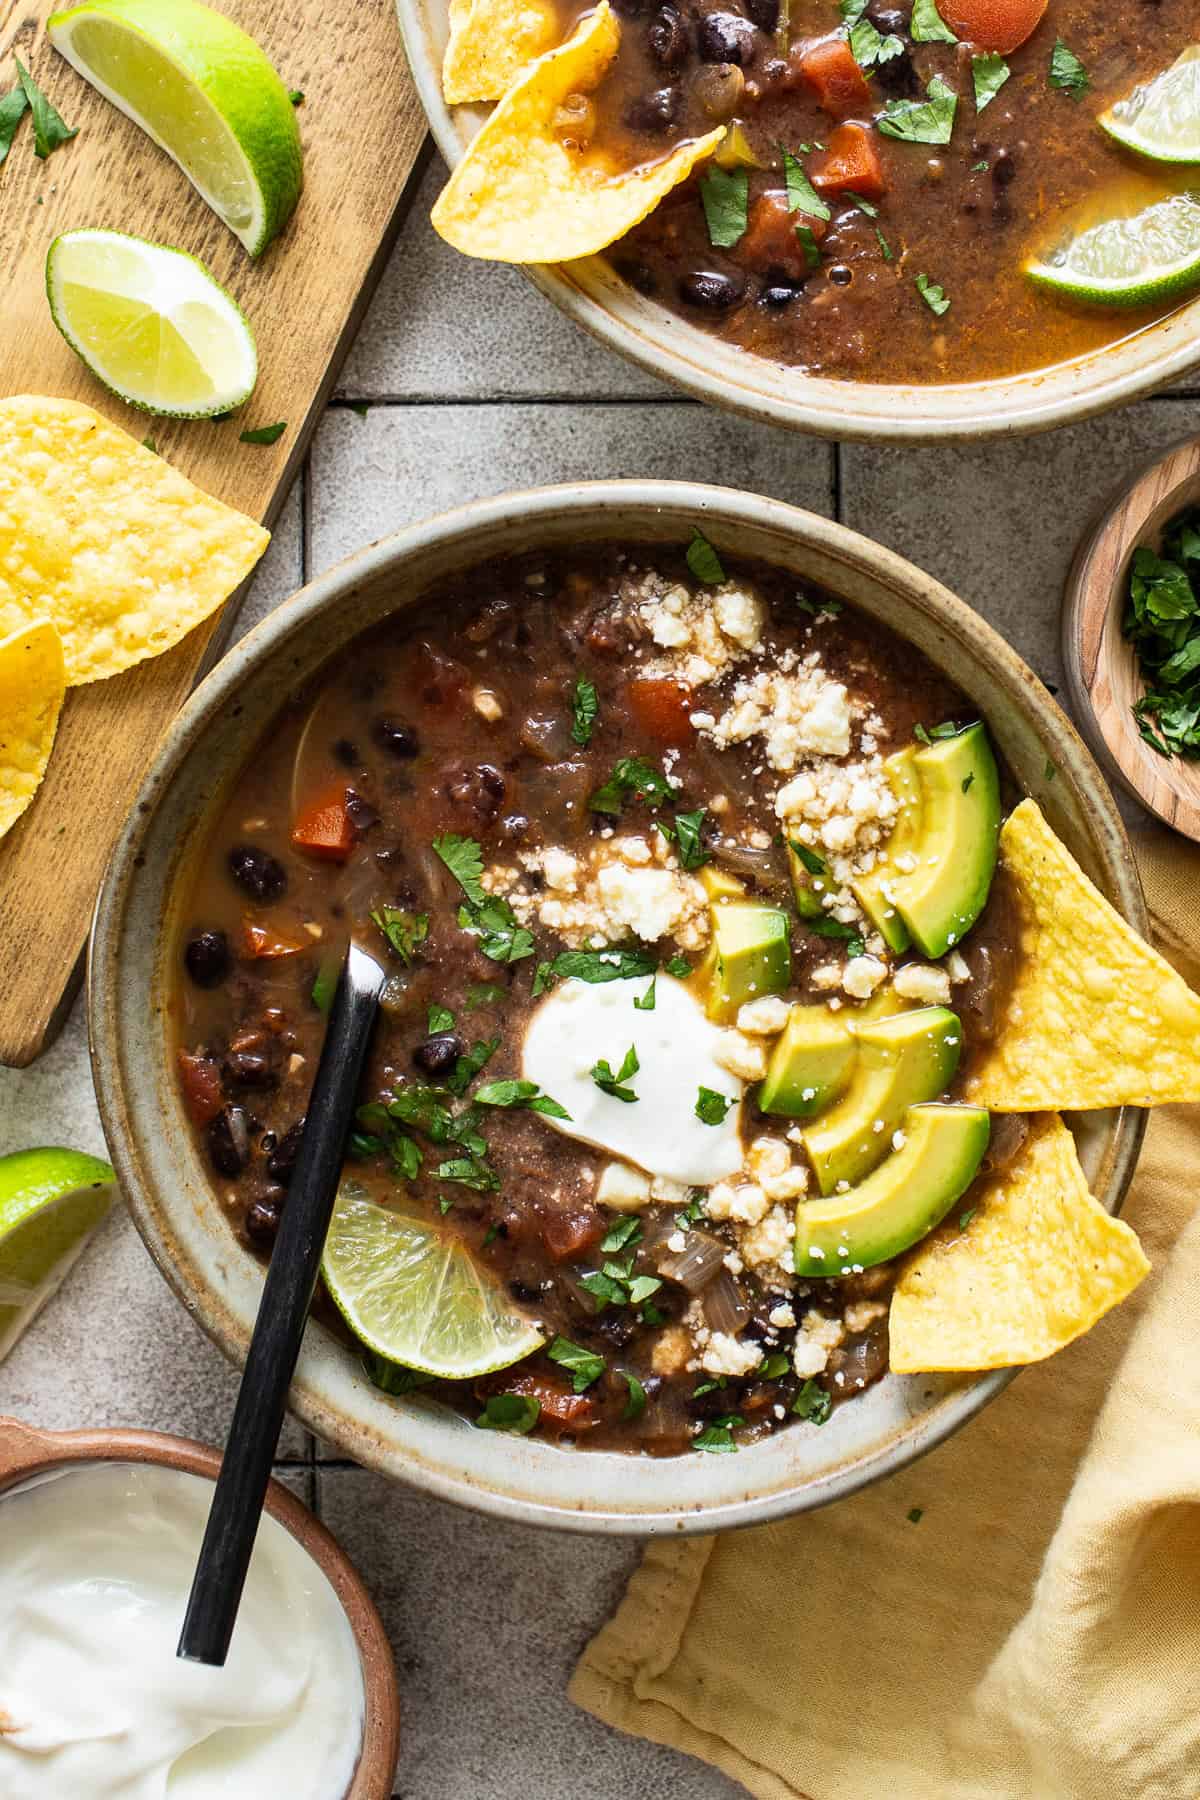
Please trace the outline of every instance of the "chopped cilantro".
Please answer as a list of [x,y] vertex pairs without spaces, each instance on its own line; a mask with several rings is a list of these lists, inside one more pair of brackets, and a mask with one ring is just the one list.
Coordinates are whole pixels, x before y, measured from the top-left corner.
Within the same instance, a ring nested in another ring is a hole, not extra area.
[[370,403],[366,401],[352,401],[346,403],[348,409],[360,418],[365,418],[368,414],[370,410]]
[[1047,758],[1044,767],[1044,777],[1048,783],[1055,779],[1057,772],[1057,767],[1053,761]]
[[625,1103],[634,1103],[639,1098],[627,1084],[638,1072],[640,1067],[635,1047],[630,1045],[615,1076],[607,1059],[600,1059],[592,1067],[589,1072],[597,1087],[610,1096]]
[[925,273],[919,273],[915,278],[915,286],[934,315],[941,316],[950,309],[951,301],[945,294],[944,288],[934,282]]
[[788,1356],[782,1352],[775,1352],[766,1356],[754,1372],[756,1378],[764,1380],[777,1380],[789,1373],[790,1365]]
[[370,914],[371,920],[382,933],[393,950],[405,964],[412,963],[417,947],[428,937],[429,918],[427,914],[419,914],[384,904]]
[[494,1170],[481,1159],[469,1156],[445,1160],[437,1167],[436,1176],[438,1180],[456,1182],[475,1191],[494,1191],[500,1189],[500,1181]]
[[485,1065],[499,1046],[499,1037],[476,1042],[470,1051],[457,1058],[453,1072],[447,1077],[446,1084],[453,1094],[462,1095],[470,1083]]
[[665,973],[678,979],[686,979],[691,973],[691,967],[686,958],[680,955],[674,955],[663,966]]
[[788,209],[792,212],[801,212],[825,221],[831,219],[831,208],[817,194],[799,160],[781,145],[785,173]]
[[626,1304],[628,1299],[628,1290],[623,1282],[602,1272],[596,1271],[585,1274],[581,1279],[581,1285],[600,1302],[597,1311],[602,1311],[606,1305],[611,1304],[621,1306]]
[[483,858],[481,846],[472,838],[456,834],[443,834],[433,840],[432,848],[463,890],[472,905],[481,907],[489,897],[482,886]]
[[637,1244],[643,1236],[643,1228],[641,1220],[635,1215],[624,1215],[607,1232],[601,1242],[601,1249],[604,1253],[612,1255]]
[[294,107],[297,107],[303,103],[305,98],[305,93],[301,90],[289,90],[289,100]]
[[738,1450],[732,1435],[733,1429],[743,1424],[745,1419],[735,1413],[721,1416],[710,1424],[692,1440],[692,1448],[711,1453],[729,1453]]
[[1048,76],[1048,80],[1051,87],[1064,92],[1073,100],[1078,100],[1090,86],[1090,78],[1082,62],[1059,37],[1052,48]]
[[791,1408],[794,1415],[817,1425],[823,1425],[828,1419],[832,1410],[832,1400],[830,1394],[813,1379],[809,1377],[802,1385]]
[[572,1373],[574,1393],[583,1392],[604,1374],[606,1366],[603,1357],[590,1352],[559,1335],[546,1351],[549,1359]]
[[970,1222],[975,1215],[977,1208],[973,1207],[967,1209],[959,1215],[958,1223],[959,1229],[965,1231]]
[[845,190],[842,198],[852,204],[869,218],[874,219],[878,213],[878,207],[860,195],[850,190]]
[[979,161],[972,165],[970,172],[974,173],[979,172],[987,172],[990,165],[986,159]]
[[[642,948],[615,946],[597,950],[577,950],[561,952],[550,964],[539,965],[539,972],[544,967],[554,979],[577,979],[594,984],[651,975],[655,970],[654,954]],[[543,985],[551,985],[549,977]]]
[[919,1523],[923,1516],[923,1509],[919,1507],[912,1507],[906,1515],[907,1521],[915,1525]]
[[147,435],[142,441],[142,446],[157,455],[160,454],[156,443],[152,436]]
[[13,57],[20,84],[30,108],[34,135],[35,157],[45,161],[52,152],[77,136],[78,128],[69,128],[20,60]]
[[[972,56],[972,73],[976,111],[981,112],[990,104],[1010,77],[1011,71],[1005,59],[994,51]],[[976,170],[985,169],[989,166],[985,163],[975,165]]]
[[485,1084],[475,1091],[473,1098],[474,1104],[506,1108],[523,1108],[542,1115],[570,1121],[571,1116],[559,1102],[540,1092],[537,1084],[526,1080],[508,1079]]
[[694,1109],[695,1115],[702,1123],[711,1126],[720,1126],[734,1102],[730,1097],[700,1084]]
[[520,925],[507,900],[498,896],[486,896],[481,905],[463,904],[458,909],[457,922],[461,928],[479,938],[479,948],[489,959],[502,963],[514,963],[534,954],[534,941],[531,933]]
[[876,226],[876,236],[883,257],[885,261],[890,262],[894,260],[894,253],[883,234],[880,228]]
[[453,1012],[436,1002],[430,1004],[427,1011],[427,1028],[430,1034],[441,1034],[451,1030],[455,1022],[455,1016]]
[[630,1302],[634,1305],[640,1305],[661,1289],[663,1281],[657,1277],[638,1275],[633,1278],[629,1285],[629,1292]]
[[540,1411],[540,1404],[535,1397],[511,1393],[488,1396],[483,1412],[475,1422],[479,1428],[526,1434],[536,1425]]
[[827,874],[827,865],[819,855],[806,846],[794,840],[789,840],[791,848],[806,871],[811,875],[818,876]]
[[934,75],[928,84],[926,100],[889,100],[877,121],[878,130],[885,135],[903,141],[929,144],[948,144],[952,136],[957,106],[957,96],[940,75]]
[[902,40],[894,34],[883,35],[869,18],[862,16],[851,26],[848,36],[849,46],[855,60],[864,71],[889,61],[903,53],[904,47]]
[[428,1385],[434,1377],[394,1362],[375,1352],[364,1349],[360,1358],[363,1369],[374,1386],[391,1395],[401,1395]]
[[686,1229],[702,1221],[705,1217],[704,1203],[706,1196],[704,1189],[692,1189],[687,1203],[675,1217],[675,1225],[680,1229]]
[[1193,509],[1172,521],[1165,531],[1161,556],[1145,546],[1135,550],[1130,569],[1128,597],[1122,627],[1125,636],[1132,642],[1146,690],[1132,708],[1142,737],[1159,755],[1200,758],[1200,509]]
[[717,552],[712,544],[697,527],[686,551],[686,559],[689,570],[696,580],[705,585],[717,585],[726,581],[725,573]]
[[727,248],[736,245],[746,232],[748,219],[748,171],[744,168],[725,170],[714,164],[700,182],[700,191],[710,243],[715,247]]
[[862,956],[865,952],[865,944],[858,927],[847,924],[829,915],[825,915],[814,918],[806,918],[802,921],[805,927],[819,937],[844,941],[846,945],[847,955],[851,957]]
[[692,1392],[692,1398],[698,1398],[710,1392],[715,1391],[727,1385],[725,1376],[714,1379],[709,1379],[697,1385]]
[[691,812],[676,813],[673,824],[661,820],[656,822],[659,830],[677,845],[680,864],[685,870],[694,870],[702,866],[710,860],[709,854],[703,848],[701,839],[706,808],[702,806]]
[[941,17],[934,0],[914,0],[909,29],[909,34],[914,42],[939,42],[955,44],[960,40]]
[[531,998],[537,998],[554,985],[558,978],[550,961],[540,961],[536,967],[531,988]]
[[444,1217],[453,1209],[454,1201],[451,1197],[441,1196],[438,1202],[440,1214]]
[[639,996],[634,995],[633,1004],[635,1010],[644,1011],[654,1011],[656,1006],[656,987],[657,973],[651,977],[649,985],[645,991]]
[[0,165],[5,160],[13,142],[20,122],[28,108],[28,100],[23,86],[19,83],[0,100]]
[[662,770],[643,757],[628,757],[619,759],[607,781],[588,798],[589,810],[619,815],[626,800],[632,797],[643,798],[653,809],[671,798],[672,790]]
[[628,1397],[621,1416],[623,1421],[631,1420],[641,1415],[646,1406],[646,1394],[644,1386],[636,1377],[626,1371],[618,1371],[622,1379],[627,1383]]
[[585,748],[590,742],[598,712],[598,696],[595,684],[583,677],[578,677],[572,697],[572,740]]
[[251,445],[273,445],[279,440],[287,429],[287,421],[280,421],[271,425],[243,430],[239,435],[239,442]]
[[492,983],[473,984],[467,989],[466,1002],[467,1010],[473,1010],[503,1002],[507,998],[508,990],[502,986]]
[[819,244],[811,227],[804,223],[797,223],[795,230],[796,237],[804,254],[807,266],[811,269],[818,267],[821,259]]

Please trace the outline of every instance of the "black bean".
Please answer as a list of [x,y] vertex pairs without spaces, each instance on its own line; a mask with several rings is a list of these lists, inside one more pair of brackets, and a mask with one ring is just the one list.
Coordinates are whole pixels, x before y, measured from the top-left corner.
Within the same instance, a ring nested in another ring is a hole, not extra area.
[[248,1160],[250,1152],[249,1125],[247,1115],[242,1107],[228,1106],[210,1122],[205,1134],[210,1161],[218,1174],[230,1178],[240,1175]]
[[357,746],[350,740],[343,737],[335,741],[331,747],[333,756],[338,763],[347,768],[354,769],[361,766],[361,757]]
[[624,121],[630,129],[647,135],[660,135],[671,129],[677,121],[682,107],[682,93],[678,87],[668,86],[636,97],[625,110]]
[[284,1134],[273,1148],[267,1162],[267,1171],[274,1182],[286,1184],[290,1181],[306,1119],[302,1116]]
[[258,846],[239,844],[230,849],[227,860],[229,870],[236,882],[257,901],[267,903],[278,899],[287,889],[287,877],[284,868],[276,858]]
[[185,966],[192,981],[201,988],[214,988],[222,982],[229,972],[231,961],[226,934],[220,930],[208,930],[197,933],[189,939],[185,949]]
[[356,832],[361,835],[369,830],[380,821],[380,813],[353,788],[347,788],[345,794],[345,803],[348,816]]
[[704,14],[699,20],[697,28],[697,46],[701,60],[713,63],[729,63],[740,67],[752,60],[756,45],[755,27],[746,19],[734,13],[715,12]]
[[907,36],[910,28],[910,15],[896,8],[871,4],[866,9],[867,16],[883,36],[891,35]]
[[840,263],[830,268],[828,272],[828,278],[835,285],[844,287],[849,285],[852,281],[853,277],[851,269]]
[[447,1073],[453,1068],[457,1058],[465,1053],[465,1043],[461,1036],[453,1032],[435,1034],[422,1042],[413,1051],[413,1060],[424,1073],[432,1076]]
[[537,1303],[541,1297],[540,1289],[519,1279],[514,1279],[509,1282],[509,1291],[513,1299],[521,1304],[530,1305]]
[[283,1189],[266,1189],[248,1209],[245,1220],[246,1234],[252,1242],[264,1248],[270,1247],[276,1236],[280,1221],[281,1205]]
[[798,297],[802,290],[803,284],[772,277],[768,284],[764,286],[760,298],[765,305],[774,308],[785,306]]
[[531,821],[527,815],[516,813],[505,816],[501,823],[500,834],[502,841],[515,843],[523,841],[527,837],[531,827]]
[[915,65],[909,52],[906,50],[900,54],[874,65],[871,73],[888,97],[898,98],[915,97],[921,90],[921,85]]
[[449,776],[444,790],[449,800],[457,806],[470,812],[482,823],[491,823],[498,814],[506,793],[506,785],[503,775],[493,765],[481,764],[470,766],[461,766]]
[[678,286],[680,298],[687,304],[712,311],[723,311],[735,305],[745,297],[746,285],[744,277],[713,271],[694,271],[680,279]]
[[675,72],[681,68],[687,57],[687,33],[680,12],[673,5],[664,5],[656,13],[648,31],[647,38],[649,52],[654,61],[666,71]]
[[656,292],[657,284],[655,275],[645,263],[628,258],[620,258],[613,261],[613,267],[618,276],[625,281],[639,293],[648,298]]
[[271,1058],[263,1052],[251,1051],[232,1051],[224,1058],[223,1071],[227,1080],[235,1085],[261,1089],[275,1085],[279,1077]]
[[1005,148],[996,153],[991,165],[991,178],[995,187],[999,189],[1006,188],[1015,178],[1017,171],[1016,159],[1013,153]]
[[384,717],[375,720],[371,727],[371,734],[375,742],[383,749],[397,758],[410,759],[418,755],[420,747],[418,736],[413,728],[399,721]]
[[764,32],[772,34],[776,31],[779,20],[779,0],[743,0],[746,12],[752,22]]

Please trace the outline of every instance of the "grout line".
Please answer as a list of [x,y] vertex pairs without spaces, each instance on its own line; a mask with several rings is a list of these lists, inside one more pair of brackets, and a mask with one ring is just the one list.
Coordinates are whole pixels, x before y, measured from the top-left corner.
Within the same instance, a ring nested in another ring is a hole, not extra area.
[[832,444],[831,483],[831,495],[832,515],[835,521],[844,523],[843,508],[843,490],[842,445],[839,440],[834,440]]
[[312,451],[310,443],[303,460],[300,473],[301,586],[306,586],[311,576],[311,496],[312,490],[311,461]]
[[365,406],[369,409],[421,407],[586,406],[628,407],[638,406],[699,408],[704,404],[684,394],[669,393],[647,395],[511,394],[478,395],[434,393],[406,395],[362,395],[337,394],[327,404],[329,410],[346,411]]

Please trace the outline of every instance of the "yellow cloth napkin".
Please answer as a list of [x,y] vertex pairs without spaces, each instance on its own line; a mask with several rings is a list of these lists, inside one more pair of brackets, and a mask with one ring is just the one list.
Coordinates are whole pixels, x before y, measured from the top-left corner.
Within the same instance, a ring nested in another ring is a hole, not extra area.
[[[572,1679],[571,1697],[608,1723],[709,1760],[765,1800],[1192,1800],[1200,1796],[1200,1217],[1192,1218],[1200,1183],[1200,1106],[1158,1110],[1123,1215],[1139,1233],[1155,1268],[1133,1297],[1061,1354],[1026,1371],[953,1440],[900,1474],[832,1507],[779,1524],[702,1540],[653,1543],[615,1616],[587,1649]],[[1200,855],[1166,833],[1142,840],[1137,850],[1159,948],[1200,988]]]

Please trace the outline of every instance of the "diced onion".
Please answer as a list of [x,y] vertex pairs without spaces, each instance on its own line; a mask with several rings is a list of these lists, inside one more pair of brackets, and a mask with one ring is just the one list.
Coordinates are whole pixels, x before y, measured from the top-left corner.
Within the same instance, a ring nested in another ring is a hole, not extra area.
[[684,1248],[676,1252],[664,1246],[656,1255],[656,1266],[660,1274],[681,1284],[692,1294],[698,1293],[710,1283],[722,1265],[728,1248],[721,1241],[707,1233],[693,1229],[686,1232]]
[[744,1328],[751,1315],[751,1309],[738,1282],[728,1269],[722,1268],[705,1289],[703,1303],[705,1322],[712,1331],[736,1335]]

